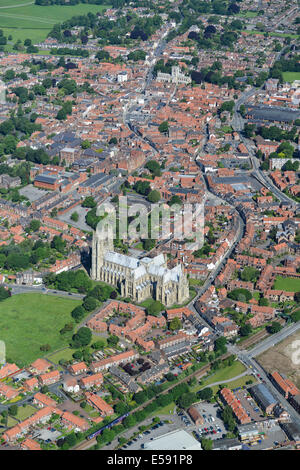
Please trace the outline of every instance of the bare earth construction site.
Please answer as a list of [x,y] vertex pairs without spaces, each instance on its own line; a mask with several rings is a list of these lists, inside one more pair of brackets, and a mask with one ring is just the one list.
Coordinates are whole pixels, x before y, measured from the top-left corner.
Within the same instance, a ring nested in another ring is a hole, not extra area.
[[296,333],[286,338],[286,339],[258,357],[257,359],[260,364],[267,372],[271,373],[275,370],[284,375],[297,385],[298,388],[300,385],[300,370],[299,363],[297,364],[293,362],[292,358],[295,353],[295,348],[292,347],[295,341],[300,340],[300,336],[299,332]]

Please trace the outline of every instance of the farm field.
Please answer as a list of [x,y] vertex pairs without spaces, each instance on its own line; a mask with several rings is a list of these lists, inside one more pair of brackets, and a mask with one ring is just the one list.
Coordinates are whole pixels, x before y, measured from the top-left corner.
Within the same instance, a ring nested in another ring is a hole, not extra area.
[[16,362],[20,367],[28,364],[39,357],[45,356],[45,353],[39,349],[43,345],[49,344],[51,352],[67,346],[70,340],[71,334],[60,335],[59,331],[63,328],[66,323],[72,322],[72,318],[70,312],[77,306],[81,304],[79,300],[67,299],[61,297],[49,296],[43,294],[32,293],[28,294],[16,295],[10,298],[5,300],[0,303],[0,339],[5,342],[6,348],[6,358],[8,362]]
[[73,16],[87,14],[88,12],[95,13],[100,12],[109,6],[86,4],[80,4],[72,6],[61,6],[57,5],[49,6],[41,6],[35,5],[33,1],[19,0],[0,0],[0,26],[5,36],[12,35],[14,43],[19,39],[23,41],[28,37],[35,43],[44,40],[49,32],[55,24],[63,22]]
[[278,276],[275,281],[273,288],[273,289],[278,290],[283,290],[289,292],[299,292],[300,290],[300,279],[292,278],[284,278],[280,276]]
[[[288,337],[283,341],[267,351],[261,355],[257,358],[262,367],[270,373],[276,371],[283,374],[291,380],[296,384],[296,386],[300,387],[300,372],[299,363],[293,363],[298,361],[293,360],[293,352],[296,356],[297,347],[296,346],[300,347],[295,343],[300,340],[300,336],[299,332],[296,333]],[[299,353],[298,356],[296,359],[299,358]]]

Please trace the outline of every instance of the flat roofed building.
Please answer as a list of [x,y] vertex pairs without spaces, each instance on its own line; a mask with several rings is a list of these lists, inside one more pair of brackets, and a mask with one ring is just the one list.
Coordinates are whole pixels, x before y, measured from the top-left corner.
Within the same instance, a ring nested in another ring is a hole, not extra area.
[[213,442],[213,450],[241,450],[242,448],[242,443],[236,439],[229,439],[226,438],[222,439],[218,439],[214,441]]
[[258,437],[259,435],[259,431],[256,425],[257,424],[252,423],[250,424],[246,424],[238,426],[238,430],[240,439],[243,441],[247,441],[252,440]]
[[144,444],[144,449],[147,450],[202,450],[201,444],[190,434],[183,430],[175,430],[154,439]]
[[293,422],[288,422],[286,423],[282,423],[282,427],[284,431],[287,435],[289,439],[298,443],[300,442],[300,427],[297,423]]

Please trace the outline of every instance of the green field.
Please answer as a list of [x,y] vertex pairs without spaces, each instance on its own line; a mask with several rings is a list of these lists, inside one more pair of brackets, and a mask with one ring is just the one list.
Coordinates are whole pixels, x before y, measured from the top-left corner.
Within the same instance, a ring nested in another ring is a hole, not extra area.
[[292,278],[284,278],[280,276],[277,276],[274,284],[273,289],[278,290],[282,290],[288,292],[300,292],[300,279]]
[[208,378],[203,380],[203,385],[200,387],[202,388],[204,384],[204,386],[208,386],[209,384],[226,380],[233,378],[239,375],[244,372],[246,371],[245,367],[242,363],[238,361],[234,361],[234,363],[230,366],[218,370]]
[[0,303],[0,339],[4,341],[6,346],[6,358],[8,362],[15,362],[21,366],[28,364],[37,358],[45,356],[47,354],[39,349],[41,345],[49,344],[51,348],[51,352],[67,346],[70,339],[70,334],[60,335],[59,331],[63,328],[66,323],[72,322],[72,318],[70,312],[77,306],[81,304],[79,300],[67,299],[62,297],[48,296],[43,294],[31,293],[27,294],[16,295]]
[[252,11],[244,11],[240,13],[237,16],[245,18],[253,18],[257,16],[258,16],[258,12]]
[[242,373],[246,370],[244,365],[239,361],[234,361],[234,363],[230,366],[225,367],[220,369],[208,376],[201,379],[201,384],[197,384],[191,388],[191,392],[196,392],[206,387],[210,386],[210,384],[217,382],[225,381],[234,378]]
[[[270,35],[268,36],[275,37],[289,37],[292,39],[297,39],[300,37],[296,34],[280,33],[272,32],[268,34]],[[255,34],[264,35],[265,33],[261,31],[255,30],[249,30],[245,29],[247,30],[242,30],[242,32],[248,34],[253,35]]]
[[300,80],[300,72],[283,72],[282,74],[284,82],[291,82],[291,83],[295,80]]
[[28,405],[24,406],[26,407],[20,406],[18,408],[18,412],[16,418],[21,421],[22,421],[33,415],[35,412],[36,414],[37,409],[32,406]]
[[23,41],[27,38],[31,38],[33,42],[39,42],[46,38],[48,33],[56,23],[60,23],[74,16],[87,14],[88,12],[95,13],[100,12],[109,6],[86,4],[80,4],[73,6],[61,6],[57,5],[49,6],[42,6],[34,5],[34,1],[18,0],[0,0],[0,27],[6,36],[12,35],[14,42],[19,39]]
[[[228,388],[232,390],[236,388],[241,388],[247,386],[246,383],[247,382],[251,380],[252,380],[252,382],[251,386],[256,384],[257,382],[253,375],[246,375],[234,381],[223,384],[227,386],[227,388]],[[219,386],[213,386],[212,389],[214,394],[216,394],[218,392],[219,388]]]

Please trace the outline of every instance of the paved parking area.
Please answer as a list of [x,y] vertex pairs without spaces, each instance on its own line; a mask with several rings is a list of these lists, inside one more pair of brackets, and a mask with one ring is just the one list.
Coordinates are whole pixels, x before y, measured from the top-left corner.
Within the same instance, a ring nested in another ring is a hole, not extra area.
[[233,391],[236,397],[240,402],[241,404],[248,414],[252,421],[260,421],[264,419],[263,413],[262,412],[257,405],[246,389],[242,390],[243,389],[239,389]]
[[20,189],[19,192],[22,196],[24,196],[28,198],[30,202],[32,202],[40,198],[48,193],[49,193],[49,191],[40,189],[30,184]]
[[45,429],[40,430],[33,434],[33,439],[37,439],[42,440],[45,442],[53,442],[57,440],[62,434],[62,433],[53,428],[49,429],[47,428],[43,428]]
[[[77,206],[71,209],[67,212],[58,216],[58,219],[71,225],[80,230],[82,230],[91,231],[91,227],[88,226],[85,221],[85,217],[87,213],[90,209],[88,208],[84,208],[79,205],[77,205]],[[71,218],[71,216],[73,212],[77,212],[79,217],[78,221],[74,222]]]
[[264,450],[273,448],[273,447],[286,441],[287,437],[280,427],[278,425],[274,427],[274,428],[266,430],[265,438],[260,441],[262,442],[251,446],[246,444],[248,450]]
[[[226,432],[224,425],[220,417],[220,408],[218,405],[206,403],[202,403],[195,405],[205,419],[205,423],[200,426],[196,426],[186,412],[182,411],[178,414],[174,414],[166,416],[159,415],[162,421],[167,420],[172,421],[172,423],[159,426],[151,430],[147,431],[147,433],[140,433],[140,435],[130,442],[132,443],[126,446],[124,450],[137,450],[142,448],[145,443],[150,441],[155,438],[177,429],[183,429],[195,437],[200,441],[203,436],[212,439],[220,439]],[[126,436],[127,438],[134,434],[129,432]],[[204,431],[205,427],[209,432]],[[213,422],[211,419],[212,416]]]
[[223,422],[221,418],[221,410],[218,404],[202,403],[195,405],[199,412],[203,417],[205,421],[203,425],[197,427],[197,433],[200,437],[204,437],[212,439],[221,439],[226,432]]

